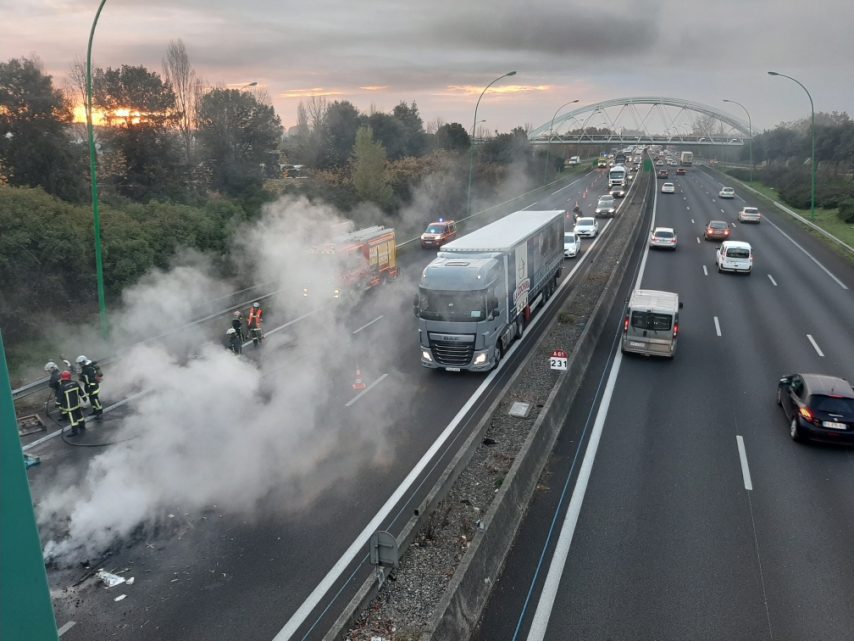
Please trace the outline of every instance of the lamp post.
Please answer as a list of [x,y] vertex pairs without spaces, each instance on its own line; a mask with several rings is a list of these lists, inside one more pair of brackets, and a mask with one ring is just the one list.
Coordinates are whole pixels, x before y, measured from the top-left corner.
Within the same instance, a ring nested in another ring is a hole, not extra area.
[[92,71],[92,47],[95,29],[106,0],[101,0],[91,27],[87,50],[86,81],[86,115],[89,150],[91,190],[93,217],[95,253],[97,286],[101,335],[106,340],[109,335],[109,330],[105,298],[103,269],[98,188],[97,181],[97,164],[92,117],[92,102],[93,94]]
[[728,103],[732,103],[737,105],[741,107],[745,112],[748,118],[749,128],[749,150],[750,172],[750,181],[753,182],[753,174],[754,168],[752,152],[752,121],[749,112],[746,107],[742,104],[736,101],[728,99],[723,99],[723,102]]
[[473,121],[470,148],[470,167],[467,194],[467,215],[471,216],[471,192],[473,165],[473,159],[474,137],[477,121],[477,111],[481,99],[488,89],[494,84],[503,78],[515,75],[517,71],[512,71],[504,74],[495,79],[486,86],[480,95],[476,104]]
[[547,181],[547,166],[550,155],[549,148],[553,133],[553,126],[557,115],[561,109],[570,104],[578,103],[580,99],[576,99],[564,103],[556,110],[551,121],[551,125],[550,125],[548,142],[544,156],[544,186]]
[[809,99],[811,107],[811,220],[815,221],[815,203],[816,181],[815,135],[815,115],[813,99],[810,93],[804,85],[796,79],[788,75],[772,71],[766,72],[772,76],[779,76],[790,79],[801,87],[805,92]]

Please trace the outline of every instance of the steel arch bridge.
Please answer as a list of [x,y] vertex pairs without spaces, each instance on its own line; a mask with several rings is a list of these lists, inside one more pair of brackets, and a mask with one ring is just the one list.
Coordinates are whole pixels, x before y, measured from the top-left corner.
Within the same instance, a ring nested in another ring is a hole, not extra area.
[[708,145],[740,146],[752,136],[749,123],[715,107],[682,99],[667,97],[627,97],[608,100],[577,108],[557,116],[554,121],[545,123],[528,134],[529,141],[534,145],[601,144],[658,144],[703,146]]

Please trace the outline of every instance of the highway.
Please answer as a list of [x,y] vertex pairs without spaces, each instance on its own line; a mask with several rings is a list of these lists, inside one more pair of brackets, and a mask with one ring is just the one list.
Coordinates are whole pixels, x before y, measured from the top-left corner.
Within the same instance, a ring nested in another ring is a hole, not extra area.
[[[535,495],[477,633],[476,639],[611,640],[848,640],[854,629],[854,562],[847,549],[854,534],[854,452],[849,448],[793,443],[775,398],[777,379],[798,370],[854,377],[854,266],[778,212],[766,210],[746,192],[731,200],[718,200],[719,178],[696,166],[685,176],[671,176],[676,194],[658,193],[654,224],[675,227],[680,241],[676,252],[650,251],[642,267],[641,287],[677,291],[683,303],[678,351],[672,361],[620,355],[616,341],[623,314],[614,313],[589,375],[565,425],[541,483],[545,489]],[[753,274],[718,274],[714,262],[715,243],[703,240],[703,226],[709,218],[734,222],[733,239],[750,241],[755,255]],[[737,223],[737,211],[744,205],[759,205],[765,217],[758,226]]]
[[[179,502],[111,551],[110,558],[90,562],[135,577],[134,586],[104,590],[93,588],[94,578],[72,587],[86,573],[80,568],[50,568],[49,579],[63,640],[102,638],[137,639],[319,639],[369,571],[363,544],[348,558],[348,550],[368,529],[399,529],[479,415],[537,332],[534,327],[491,377],[440,373],[421,368],[411,302],[414,283],[433,253],[414,251],[402,256],[402,278],[388,290],[373,291],[344,323],[352,339],[346,350],[328,344],[317,357],[327,364],[322,406],[316,408],[315,431],[331,430],[336,446],[302,475],[294,474],[294,487],[282,487],[259,499],[257,508],[239,516],[211,506],[201,511],[185,511]],[[58,484],[75,487],[98,449],[70,448],[56,438],[32,452],[42,456],[42,465],[29,472],[35,501]],[[591,187],[591,208],[606,176],[592,172],[530,208],[566,208]],[[293,378],[295,386],[308,365],[290,362],[288,342],[264,344],[266,362],[281,360],[281,364],[269,373]],[[287,330],[297,342],[313,340],[317,319],[309,318]],[[86,440],[134,438],[134,434],[113,433],[106,427],[90,430]],[[416,467],[443,432],[449,436],[429,461]],[[361,393],[351,389],[356,367],[368,388]],[[104,422],[112,426],[134,410],[125,406]],[[188,454],[186,465],[194,465],[193,456],[204,456],[205,445]],[[401,484],[415,468],[411,485],[401,492]],[[252,439],[250,425],[235,425]],[[120,588],[128,598],[114,602]],[[295,495],[306,497],[295,504]]]

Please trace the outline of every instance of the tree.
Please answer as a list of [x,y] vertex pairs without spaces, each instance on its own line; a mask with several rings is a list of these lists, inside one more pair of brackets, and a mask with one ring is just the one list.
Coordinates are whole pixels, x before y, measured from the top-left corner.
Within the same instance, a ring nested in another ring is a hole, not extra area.
[[380,112],[375,112],[366,117],[362,116],[362,125],[370,128],[374,139],[382,144],[389,159],[396,160],[404,156],[404,149],[405,129],[403,124],[397,119],[391,115]]
[[352,154],[358,128],[360,116],[358,110],[348,101],[336,101],[329,105],[325,112],[322,123],[322,133],[324,141],[324,157],[321,166],[326,168],[335,167],[341,167],[347,164]]
[[401,147],[401,156],[419,156],[424,153],[426,146],[426,136],[423,125],[423,121],[418,111],[417,104],[413,101],[411,105],[402,102],[395,107],[392,116],[402,125],[403,137]]
[[353,158],[353,169],[352,173],[354,186],[358,195],[364,200],[372,201],[383,208],[389,207],[392,200],[392,189],[386,176],[386,152],[381,143],[374,141],[372,130],[368,127],[360,127],[356,133],[356,137]]
[[437,148],[452,151],[462,152],[468,150],[470,143],[470,138],[464,127],[459,123],[449,123],[440,126],[436,132],[435,141]]
[[216,89],[204,95],[200,102],[197,134],[204,150],[205,160],[211,171],[213,187],[231,195],[241,194],[259,190],[263,180],[262,164],[271,162],[272,154],[276,152],[282,132],[281,121],[272,106],[261,103],[252,93],[233,89]]
[[0,162],[5,182],[17,186],[41,186],[49,193],[65,200],[77,202],[85,198],[85,151],[72,143],[67,134],[67,128],[72,119],[70,104],[59,89],[54,88],[51,77],[42,73],[40,61],[33,59],[13,59],[6,63],[0,63]]
[[185,195],[178,142],[171,131],[178,118],[175,95],[170,84],[154,72],[149,72],[146,68],[124,65],[119,69],[97,69],[94,74],[94,106],[102,111],[107,125],[102,133],[108,154],[112,153],[123,158],[124,174],[117,176],[112,185],[120,195],[145,203],[152,199],[182,199]]
[[172,87],[175,97],[175,106],[177,111],[175,123],[183,142],[185,161],[188,165],[191,161],[192,143],[196,112],[196,102],[201,93],[201,83],[191,65],[184,43],[180,39],[176,41],[171,41],[168,47],[166,56],[163,61],[163,76],[168,84]]

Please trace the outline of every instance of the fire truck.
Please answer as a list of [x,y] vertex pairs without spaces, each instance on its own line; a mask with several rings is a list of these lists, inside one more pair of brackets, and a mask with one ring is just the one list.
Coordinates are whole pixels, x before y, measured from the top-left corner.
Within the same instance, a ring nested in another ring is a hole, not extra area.
[[309,262],[313,266],[311,284],[303,289],[303,297],[313,296],[320,292],[319,297],[327,297],[338,300],[355,298],[363,291],[397,278],[399,272],[396,253],[396,242],[394,229],[377,226],[372,226],[363,229],[351,231],[336,238],[330,242],[313,246],[310,250]]

